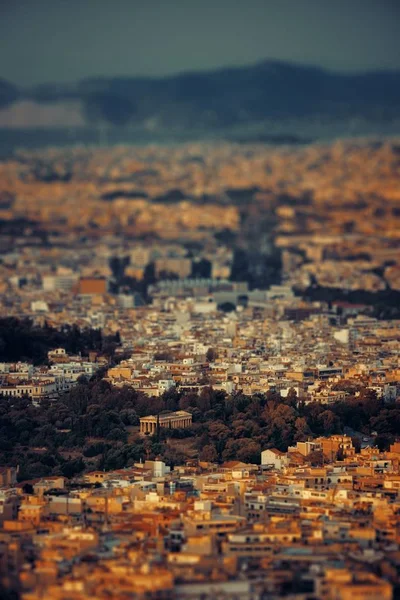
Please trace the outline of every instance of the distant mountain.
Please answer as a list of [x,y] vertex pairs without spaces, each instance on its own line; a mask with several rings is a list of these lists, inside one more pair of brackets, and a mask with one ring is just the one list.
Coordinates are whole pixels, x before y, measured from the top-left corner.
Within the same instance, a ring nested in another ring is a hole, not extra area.
[[[310,118],[341,119],[362,118],[388,121],[400,117],[400,71],[388,71],[347,74],[336,73],[319,68],[269,60],[251,66],[219,69],[214,71],[190,72],[162,78],[138,77],[99,78],[85,79],[73,85],[51,84],[36,86],[29,89],[20,90],[0,79],[0,109],[10,110],[15,102],[33,102],[44,106],[65,103],[78,108],[85,124],[106,123],[117,126],[138,126],[155,131],[167,128],[221,128],[258,123],[264,120],[276,120]],[[0,121],[3,125],[8,118],[4,113]]]
[[0,78],[0,109],[1,109],[11,104],[17,100],[19,93],[17,87],[10,83]]

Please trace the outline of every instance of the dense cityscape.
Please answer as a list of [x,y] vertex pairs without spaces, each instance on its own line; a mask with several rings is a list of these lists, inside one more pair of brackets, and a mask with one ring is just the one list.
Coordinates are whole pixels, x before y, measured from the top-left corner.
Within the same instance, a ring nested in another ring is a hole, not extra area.
[[0,165],[0,598],[73,600],[134,598],[341,599],[393,599],[400,593],[400,407],[400,253],[399,141],[362,139],[296,146],[217,142],[153,146],[76,147],[12,152]]

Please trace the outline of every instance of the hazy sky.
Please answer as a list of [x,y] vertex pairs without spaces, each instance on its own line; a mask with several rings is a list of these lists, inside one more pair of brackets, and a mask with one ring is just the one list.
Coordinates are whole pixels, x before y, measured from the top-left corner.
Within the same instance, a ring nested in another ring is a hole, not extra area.
[[88,76],[103,75],[164,75],[184,70],[193,70],[251,63],[264,58],[275,58],[313,64],[344,71],[364,69],[400,68],[400,0],[20,0],[0,0],[0,76],[19,84],[42,83],[48,81],[71,81]]

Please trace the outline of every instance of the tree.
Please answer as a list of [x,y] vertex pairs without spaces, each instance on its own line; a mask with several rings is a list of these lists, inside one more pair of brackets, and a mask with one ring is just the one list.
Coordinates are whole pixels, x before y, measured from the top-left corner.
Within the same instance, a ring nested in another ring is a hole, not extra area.
[[250,439],[238,439],[239,444],[239,448],[237,452],[237,459],[244,462],[248,463],[259,464],[260,462],[261,448],[260,444]]
[[1,584],[0,582],[0,598],[3,600],[19,600],[20,596],[18,591],[9,587],[5,587],[2,582]]
[[298,398],[296,390],[292,387],[289,390],[285,400],[285,403],[295,408],[297,405]]
[[145,267],[143,275],[143,283],[145,287],[145,291],[147,291],[147,287],[150,285],[154,284],[156,282],[156,278],[155,267],[154,263],[150,263]]
[[109,260],[109,265],[112,271],[114,279],[118,283],[120,283],[124,276],[125,269],[129,264],[130,260],[129,256],[121,257],[116,256],[112,256]]
[[387,451],[390,449],[390,445],[394,442],[395,439],[393,435],[387,434],[380,434],[378,435],[377,435],[374,441],[374,446],[378,447],[379,451]]
[[342,379],[338,382],[333,384],[332,386],[332,390],[339,391],[344,391],[351,395],[354,395],[356,391],[358,391],[360,385],[359,383],[355,383],[349,380],[346,380]]
[[235,410],[238,412],[244,412],[248,407],[251,403],[251,397],[248,396],[241,393],[235,395],[233,399]]
[[240,441],[236,439],[228,439],[226,443],[222,444],[222,440],[218,442],[219,448],[219,453],[224,461],[228,460],[237,459],[237,454],[240,447]]
[[311,434],[312,433],[307,421],[304,417],[298,417],[295,422],[295,427],[296,431],[295,433],[294,440],[295,442],[300,441],[305,441]]
[[179,409],[181,410],[185,410],[185,412],[188,408],[192,408],[196,406],[197,394],[190,393],[182,396],[181,397],[179,401]]
[[212,268],[212,264],[208,259],[203,258],[198,261],[192,261],[192,266],[191,277],[194,278],[206,278],[206,279],[211,277]]
[[233,281],[247,281],[249,274],[249,259],[246,251],[240,248],[235,248],[233,258],[231,269],[230,280]]
[[307,460],[311,465],[312,466],[317,466],[315,467],[322,466],[324,463],[324,459],[323,452],[320,450],[314,450],[307,455]]
[[277,404],[275,401],[268,401],[267,405],[262,414],[262,419],[266,422],[265,433],[266,441],[275,447],[282,450],[286,450],[288,446],[292,444],[294,440],[295,431],[295,424],[298,414],[294,408],[281,403]]
[[139,419],[137,414],[135,410],[133,409],[125,409],[120,412],[120,417],[125,426],[134,426],[139,425]]
[[220,440],[227,440],[230,435],[230,430],[222,421],[216,421],[209,424],[209,435],[211,439]]
[[97,456],[105,451],[105,444],[102,442],[97,442],[83,449],[83,455],[86,457],[92,457]]
[[165,408],[167,410],[175,411],[178,409],[179,405],[179,394],[175,387],[172,387],[164,392],[162,398],[164,402]]
[[213,391],[211,387],[206,387],[201,390],[200,394],[197,399],[197,408],[203,413],[207,412],[211,407],[211,402]]
[[163,352],[158,352],[154,354],[153,359],[156,361],[160,361],[173,362],[174,358],[172,353],[165,351],[161,351]]
[[330,410],[326,410],[320,415],[319,420],[321,424],[322,431],[324,435],[328,435],[340,432],[340,422],[337,416]]
[[339,448],[336,454],[336,460],[339,461],[343,461],[345,457],[345,455],[344,451],[342,447],[339,447]]
[[110,430],[106,436],[107,441],[108,440],[116,440],[126,442],[127,438],[127,435],[126,430],[118,427],[115,427]]
[[236,308],[234,304],[230,302],[225,302],[218,305],[218,309],[226,313],[232,312],[236,310]]
[[361,440],[358,436],[354,436],[350,439],[352,439],[353,446],[355,449],[356,454],[360,453],[361,449]]
[[370,419],[370,418],[378,415],[383,408],[384,404],[383,399],[377,397],[376,390],[371,390],[365,389],[360,392],[360,399],[363,404],[363,409],[367,418]]
[[185,453],[175,447],[167,446],[164,451],[164,460],[166,464],[172,467],[176,465],[181,465],[185,463],[188,457]]
[[199,455],[200,460],[207,462],[216,462],[218,458],[218,455],[216,450],[214,446],[210,444],[209,444],[205,446],[204,446]]
[[378,434],[382,434],[386,435],[391,434],[396,436],[400,436],[400,410],[396,406],[382,410],[377,416],[371,417],[370,421],[370,425],[372,430],[376,430]]
[[206,361],[210,363],[210,362],[214,362],[217,356],[216,350],[210,347],[207,351],[206,356]]

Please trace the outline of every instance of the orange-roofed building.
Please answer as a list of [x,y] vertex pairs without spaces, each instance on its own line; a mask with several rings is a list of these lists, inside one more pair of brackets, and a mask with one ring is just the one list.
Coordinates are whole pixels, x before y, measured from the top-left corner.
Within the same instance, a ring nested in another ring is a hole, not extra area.
[[102,277],[81,277],[78,283],[78,294],[83,295],[103,295],[107,293],[107,282],[106,278]]

